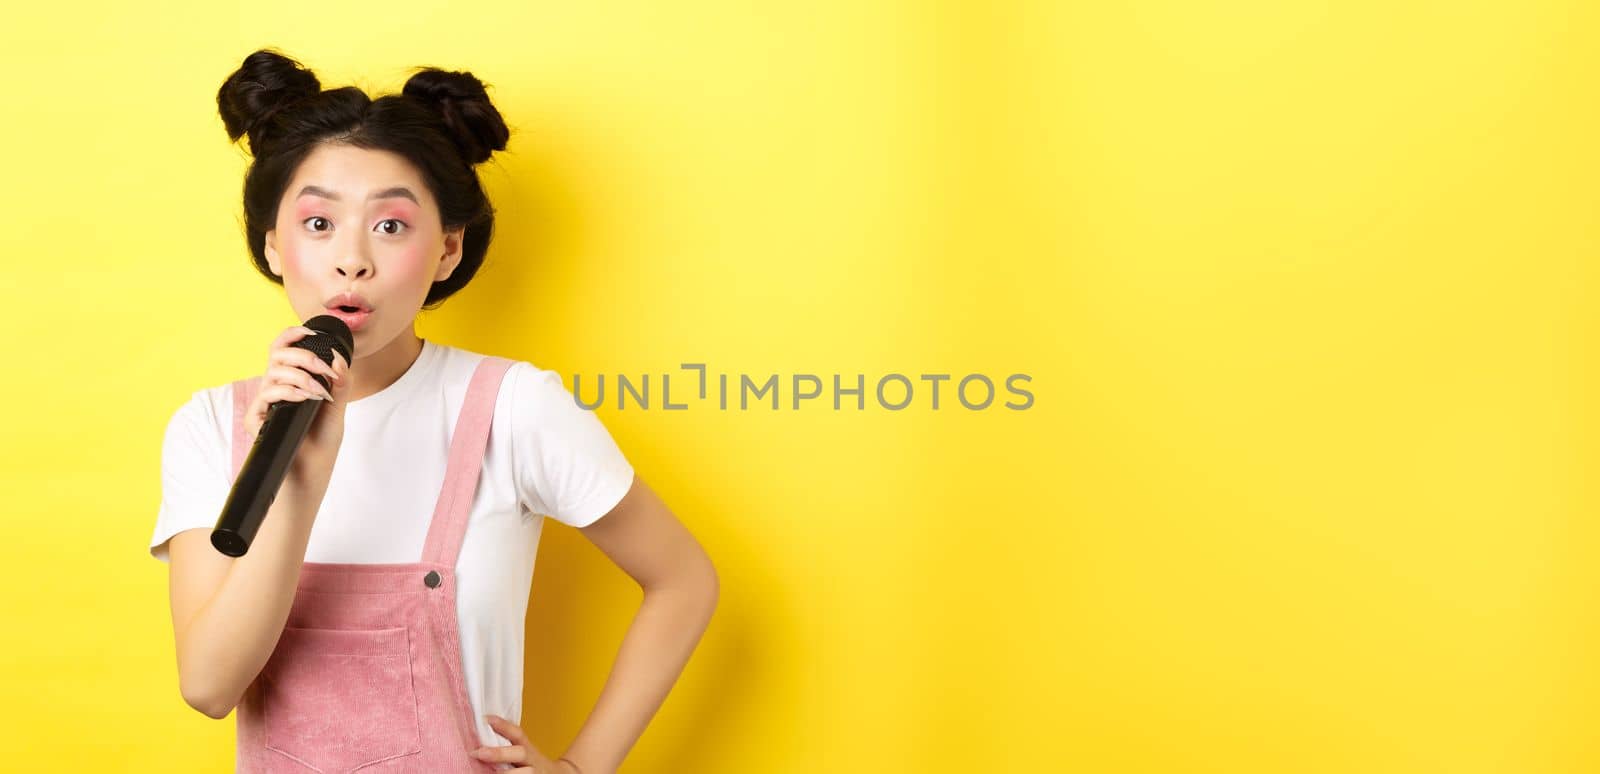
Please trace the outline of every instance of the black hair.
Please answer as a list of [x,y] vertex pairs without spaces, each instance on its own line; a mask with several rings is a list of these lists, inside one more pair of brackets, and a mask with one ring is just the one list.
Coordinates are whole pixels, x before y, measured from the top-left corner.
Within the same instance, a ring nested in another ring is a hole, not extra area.
[[510,131],[486,93],[484,84],[469,72],[418,67],[400,92],[373,99],[354,85],[324,90],[316,76],[295,60],[270,48],[251,52],[217,92],[218,108],[231,141],[247,135],[252,160],[243,185],[243,202],[246,238],[256,270],[281,287],[283,278],[271,271],[264,254],[265,233],[274,228],[283,193],[302,161],[319,145],[330,142],[397,153],[418,169],[437,203],[445,230],[465,226],[461,262],[447,279],[432,284],[422,307],[431,310],[468,283],[481,266],[493,233],[494,211],[481,186],[475,167],[506,147]]

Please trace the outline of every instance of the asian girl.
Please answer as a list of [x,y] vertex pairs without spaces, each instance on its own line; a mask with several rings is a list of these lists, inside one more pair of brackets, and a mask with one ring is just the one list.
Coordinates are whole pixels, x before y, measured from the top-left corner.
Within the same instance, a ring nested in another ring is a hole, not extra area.
[[[720,592],[716,572],[701,545],[634,471],[595,416],[577,405],[553,371],[420,338],[414,325],[419,310],[435,308],[471,281],[487,253],[495,217],[474,168],[505,147],[510,132],[478,79],[469,73],[419,68],[398,93],[373,99],[353,86],[324,90],[314,73],[275,50],[251,53],[217,92],[218,107],[231,140],[247,137],[253,159],[244,184],[245,234],[255,269],[282,288],[297,320],[333,313],[354,331],[354,361],[327,365],[291,343],[315,332],[293,325],[271,340],[263,374],[195,392],[168,423],[162,457],[163,497],[150,552],[170,565],[170,604],[181,695],[190,706],[218,720],[237,710],[239,772],[461,772],[510,770],[535,774],[614,773],[664,700],[708,624]],[[524,623],[535,549],[545,515],[574,526],[641,586],[644,596],[593,710],[570,746],[554,757],[534,747],[519,726]],[[257,431],[274,402],[325,399],[247,555],[229,558],[210,546],[209,531]]]

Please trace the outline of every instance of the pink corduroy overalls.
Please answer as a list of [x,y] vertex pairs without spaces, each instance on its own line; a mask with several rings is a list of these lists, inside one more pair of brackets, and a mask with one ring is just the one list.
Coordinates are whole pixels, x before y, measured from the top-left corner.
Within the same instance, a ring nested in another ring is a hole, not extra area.
[[[446,475],[429,527],[421,561],[413,563],[303,563],[294,600],[276,648],[237,706],[236,771],[242,774],[345,774],[447,774],[498,771],[494,764],[470,757],[470,751],[481,746],[464,682],[457,616],[455,566],[475,494],[499,387],[511,361],[489,355],[476,367],[452,433]],[[252,443],[242,425],[243,415],[260,383],[257,377],[234,382],[232,469],[236,479]]]

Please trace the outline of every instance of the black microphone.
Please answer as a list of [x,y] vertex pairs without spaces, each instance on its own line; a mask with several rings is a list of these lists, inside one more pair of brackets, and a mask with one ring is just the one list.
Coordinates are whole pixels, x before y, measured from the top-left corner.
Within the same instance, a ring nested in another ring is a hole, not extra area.
[[[211,536],[211,543],[220,553],[234,557],[244,556],[254,538],[287,473],[291,460],[324,401],[308,398],[302,401],[278,401],[269,406],[263,423],[240,469]],[[311,351],[326,364],[333,365],[333,354],[336,350],[348,364],[352,361],[353,337],[346,323],[333,315],[318,315],[304,322],[304,326],[318,332],[304,337],[288,345]],[[312,377],[327,390],[331,386],[323,375],[311,373]]]

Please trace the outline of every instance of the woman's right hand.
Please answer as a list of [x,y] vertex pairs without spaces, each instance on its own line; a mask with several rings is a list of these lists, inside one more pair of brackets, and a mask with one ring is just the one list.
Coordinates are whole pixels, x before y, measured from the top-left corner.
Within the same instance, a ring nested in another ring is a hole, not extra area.
[[[348,365],[340,354],[335,351],[332,367],[325,363],[314,353],[291,344],[309,335],[322,335],[298,324],[287,329],[275,338],[269,348],[268,366],[243,420],[252,442],[264,423],[270,406],[274,403],[322,399],[326,401],[318,411],[295,453],[287,476],[296,477],[312,474],[329,475],[342,441],[344,425],[344,399],[348,391]],[[312,376],[312,372],[324,376],[331,386],[331,395]]]

